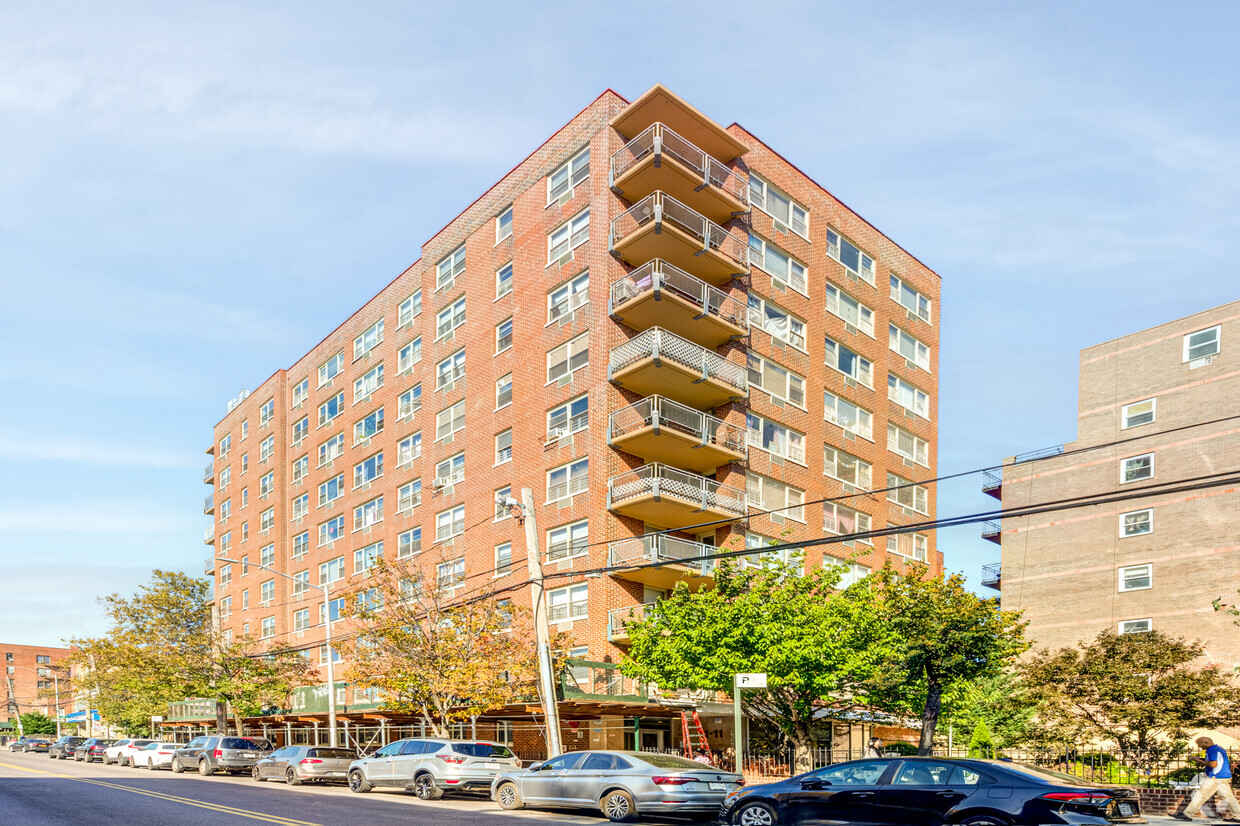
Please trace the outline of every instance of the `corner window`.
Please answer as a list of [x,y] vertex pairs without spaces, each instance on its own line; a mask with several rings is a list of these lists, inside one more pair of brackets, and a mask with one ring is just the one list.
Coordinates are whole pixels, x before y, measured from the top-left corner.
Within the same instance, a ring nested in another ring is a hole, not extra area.
[[1120,537],[1123,538],[1148,534],[1152,534],[1152,509],[1145,509],[1137,511],[1120,514]]
[[1156,419],[1156,398],[1149,399],[1122,406],[1122,430],[1146,424],[1153,423]]
[[775,231],[787,233],[789,229],[808,240],[808,209],[795,201],[759,176],[750,172],[749,181],[751,205],[771,216],[775,223]]
[[1154,475],[1154,453],[1149,453],[1121,460],[1121,469],[1120,480],[1121,484],[1137,481],[1152,479]]
[[498,215],[496,219],[496,242],[497,244],[513,235],[513,207],[509,206]]
[[1152,564],[1144,564],[1140,565],[1123,567],[1119,569],[1119,592],[1150,589],[1152,586]]
[[1221,326],[1217,326],[1185,335],[1183,339],[1183,362],[1193,362],[1199,359],[1210,357],[1220,352],[1221,344]]

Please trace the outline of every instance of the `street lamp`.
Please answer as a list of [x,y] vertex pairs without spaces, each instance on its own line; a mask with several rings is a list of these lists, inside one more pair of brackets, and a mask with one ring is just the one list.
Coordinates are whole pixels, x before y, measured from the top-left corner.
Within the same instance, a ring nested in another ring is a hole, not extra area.
[[[49,663],[46,667],[53,677],[54,682],[56,705],[56,712],[57,740],[61,735],[61,703],[60,698],[57,672],[63,666],[53,665]],[[11,665],[6,668],[35,671],[37,677],[46,675],[39,674],[39,669],[26,666],[13,666]],[[25,736],[20,717],[20,709],[19,707],[17,722],[18,720],[19,734]]]
[[333,747],[337,746],[336,690],[334,676],[334,654],[331,641],[331,624],[329,591],[330,581],[323,586],[314,585],[307,580],[301,580],[265,565],[244,562],[219,555],[214,558],[220,561],[258,568],[319,591],[323,594],[325,641],[327,649],[327,671],[329,711],[329,744]]

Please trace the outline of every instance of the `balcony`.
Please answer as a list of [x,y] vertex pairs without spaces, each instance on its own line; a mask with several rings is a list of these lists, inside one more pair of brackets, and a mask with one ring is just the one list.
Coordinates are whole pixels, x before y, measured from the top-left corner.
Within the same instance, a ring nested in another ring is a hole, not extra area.
[[1002,470],[989,469],[983,471],[983,478],[982,491],[997,499],[1002,500]]
[[1001,590],[1001,563],[994,563],[992,564],[983,566],[981,579],[980,582],[983,586],[992,588],[996,590]]
[[631,103],[610,122],[613,127],[627,138],[634,138],[655,123],[661,123],[674,130],[707,153],[723,162],[727,162],[748,151],[746,146],[705,115],[658,83]]
[[685,581],[692,590],[708,584],[713,580],[715,560],[705,558],[718,551],[714,547],[664,534],[658,534],[621,540],[609,544],[609,566],[641,566],[612,572],[612,576],[661,589],[671,589],[678,581]]
[[683,269],[688,270],[715,286],[725,284],[735,276],[749,272],[747,238],[732,234],[717,224],[668,194],[656,191],[613,219],[610,228],[609,249],[631,266],[641,266],[657,257]]
[[662,123],[655,123],[633,138],[612,156],[610,168],[611,189],[632,203],[656,191],[661,190],[691,206],[712,220],[722,222],[749,211],[747,177],[729,168]]
[[207,495],[204,499],[204,514],[213,514],[215,510],[214,503],[214,493]]
[[654,327],[611,349],[607,375],[610,381],[644,396],[665,396],[699,409],[712,408],[747,395],[747,371],[745,366],[728,361],[717,353],[658,327]]
[[642,331],[657,326],[708,347],[716,347],[732,339],[746,335],[749,329],[748,310],[746,303],[659,259],[655,259],[613,282],[610,289],[609,313],[616,320],[637,331]]
[[204,568],[204,574],[207,576],[213,576],[216,568],[216,561],[214,556],[210,556],[205,559]]
[[991,520],[983,523],[981,533],[982,538],[1001,545],[1002,544],[1001,535],[1001,521],[997,520]]
[[682,526],[717,519],[739,519],[748,514],[745,491],[696,474],[655,463],[612,477],[608,481],[607,508],[620,514],[673,529]]
[[721,465],[747,458],[747,432],[744,427],[728,423],[718,418],[659,396],[653,396],[611,413],[609,418],[608,444],[638,457],[702,473],[712,472]]
[[615,663],[580,660],[566,660],[564,669],[559,679],[559,694],[561,699],[589,702],[608,705],[624,703],[646,703],[649,699],[648,685],[622,674]]
[[626,644],[630,641],[626,626],[629,621],[644,619],[648,612],[654,608],[655,603],[647,603],[641,605],[611,609],[608,614],[608,640],[613,643]]
[[205,467],[203,483],[212,484],[215,478],[214,469],[214,463],[210,463]]
[[205,529],[204,534],[204,543],[210,545],[214,545],[215,541],[215,536],[214,525]]

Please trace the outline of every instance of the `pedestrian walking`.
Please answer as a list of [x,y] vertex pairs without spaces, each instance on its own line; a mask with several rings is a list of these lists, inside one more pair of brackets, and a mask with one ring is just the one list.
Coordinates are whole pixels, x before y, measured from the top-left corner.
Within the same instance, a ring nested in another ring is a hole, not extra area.
[[1233,819],[1240,819],[1240,805],[1231,786],[1232,776],[1228,754],[1225,749],[1215,744],[1211,738],[1203,736],[1196,739],[1197,745],[1205,751],[1205,758],[1193,758],[1205,771],[1205,778],[1193,795],[1183,813],[1175,816],[1178,820],[1206,819],[1198,816],[1203,804],[1218,794],[1226,804]]
[[872,737],[869,740],[863,756],[867,758],[883,757],[882,748],[884,744],[882,739],[877,737]]

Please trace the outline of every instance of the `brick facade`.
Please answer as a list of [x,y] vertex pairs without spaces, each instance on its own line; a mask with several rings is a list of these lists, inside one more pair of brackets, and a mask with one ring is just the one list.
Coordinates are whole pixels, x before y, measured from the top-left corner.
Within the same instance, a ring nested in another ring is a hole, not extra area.
[[3,657],[4,672],[0,692],[4,698],[0,711],[0,719],[14,722],[14,703],[20,715],[36,711],[55,718],[57,709],[56,689],[58,684],[61,713],[74,709],[72,692],[68,669],[62,664],[72,649],[40,646],[32,646],[0,643],[0,653]]

